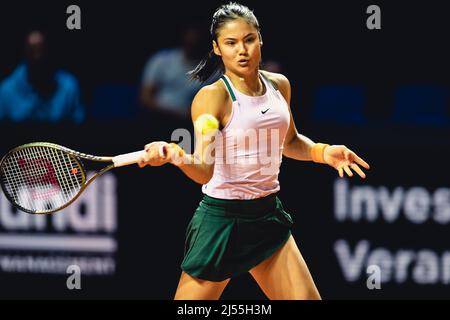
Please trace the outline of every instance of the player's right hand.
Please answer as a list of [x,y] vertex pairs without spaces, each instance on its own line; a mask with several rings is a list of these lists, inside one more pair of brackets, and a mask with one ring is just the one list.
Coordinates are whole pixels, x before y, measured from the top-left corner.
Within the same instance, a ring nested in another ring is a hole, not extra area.
[[162,141],[156,141],[145,145],[144,150],[144,155],[139,159],[138,164],[141,168],[147,165],[154,166],[160,166],[166,163],[170,162],[170,157],[168,157],[167,151],[170,145],[166,142]]

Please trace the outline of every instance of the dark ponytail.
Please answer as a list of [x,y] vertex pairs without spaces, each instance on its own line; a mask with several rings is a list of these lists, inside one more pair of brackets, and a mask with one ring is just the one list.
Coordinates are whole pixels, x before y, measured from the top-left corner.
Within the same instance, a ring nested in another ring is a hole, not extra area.
[[224,72],[224,68],[223,63],[220,57],[215,54],[212,49],[205,58],[201,60],[194,70],[189,71],[188,74],[192,79],[202,81],[200,82],[205,82],[217,73]]
[[[238,3],[230,2],[230,3],[220,6],[213,15],[212,22],[210,28],[211,39],[217,42],[219,29],[227,22],[240,18],[245,20],[256,28],[260,36],[260,28],[259,23],[253,12],[247,7]],[[206,81],[217,73],[224,73],[224,66],[221,57],[216,55],[212,49],[207,56],[196,66],[196,68],[187,74],[192,78],[204,82]]]

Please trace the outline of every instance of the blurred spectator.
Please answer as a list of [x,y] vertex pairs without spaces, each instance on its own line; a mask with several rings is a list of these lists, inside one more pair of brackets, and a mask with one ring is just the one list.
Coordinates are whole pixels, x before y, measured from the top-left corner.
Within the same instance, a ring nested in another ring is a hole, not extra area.
[[270,60],[266,60],[262,61],[260,69],[263,70],[276,73],[283,73],[283,68],[280,62],[276,60],[272,59],[268,59]]
[[55,122],[65,120],[69,120],[76,123],[82,122],[85,117],[85,111],[80,101],[80,91],[78,83],[74,76],[65,71],[56,69],[50,54],[48,36],[41,31],[33,31],[27,34],[25,44],[25,62],[18,65],[11,75],[0,84],[0,120],[7,120],[15,122],[28,121],[36,121]]
[[197,26],[193,25],[189,25],[182,30],[182,40],[181,47],[169,49],[164,49],[156,53],[148,60],[144,69],[141,87],[141,103],[150,110],[161,112],[182,120],[190,119],[190,107],[193,98],[202,85],[199,81],[190,79],[187,72],[195,68],[205,51],[202,46],[203,40],[203,34]]

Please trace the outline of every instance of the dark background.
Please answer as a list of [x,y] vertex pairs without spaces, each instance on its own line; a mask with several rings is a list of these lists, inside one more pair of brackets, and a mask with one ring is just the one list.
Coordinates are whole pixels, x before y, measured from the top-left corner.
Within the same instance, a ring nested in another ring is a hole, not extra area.
[[[364,112],[376,120],[388,117],[392,105],[395,88],[400,84],[448,84],[448,63],[449,47],[446,43],[448,24],[445,2],[402,1],[380,2],[382,14],[382,29],[373,31],[366,28],[366,8],[373,2],[365,1],[300,1],[294,5],[289,1],[276,2],[246,1],[247,5],[253,9],[260,22],[264,40],[263,59],[274,59],[280,62],[293,87],[293,107],[301,106],[297,120],[300,125],[306,125],[315,88],[322,84],[355,84],[367,86],[369,96],[367,108]],[[0,77],[9,74],[21,60],[24,35],[28,29],[38,26],[47,29],[52,37],[56,60],[60,66],[67,69],[79,77],[86,98],[85,102],[89,105],[93,88],[101,83],[139,83],[144,64],[149,56],[160,48],[177,46],[182,22],[193,21],[205,26],[205,31],[209,30],[210,19],[214,10],[223,2],[217,1],[164,1],[160,2],[140,1],[80,1],[76,2],[60,1],[56,2],[42,1],[22,1],[4,4],[0,13],[0,28],[2,44]],[[82,14],[82,29],[74,31],[66,29],[66,8],[71,4],[79,4]]]
[[[348,145],[372,165],[366,180],[355,177],[349,181],[350,185],[386,186],[391,192],[397,186],[408,188],[419,185],[431,192],[440,187],[448,187],[449,140],[450,126],[422,125],[418,122],[396,123],[391,121],[397,89],[404,85],[434,85],[449,88],[448,7],[441,1],[392,1],[384,2],[352,1],[296,1],[243,1],[254,10],[260,22],[264,41],[263,58],[279,60],[292,86],[292,109],[298,130],[315,141]],[[1,154],[18,145],[32,141],[51,141],[91,154],[114,154],[138,150],[145,144],[156,139],[169,140],[173,128],[185,127],[191,130],[190,124],[159,116],[140,115],[139,106],[126,117],[97,116],[90,106],[95,87],[103,84],[138,85],[145,60],[158,49],[177,45],[180,21],[196,20],[208,29],[212,12],[222,1],[157,2],[132,0],[128,1],[16,1],[0,4],[0,79],[6,77],[21,60],[24,35],[30,27],[43,26],[51,32],[57,64],[79,77],[85,104],[91,117],[82,125],[14,124],[0,122]],[[83,277],[83,290],[68,291],[65,286],[66,275],[37,275],[0,273],[0,298],[119,298],[172,299],[178,280],[183,250],[185,228],[201,197],[200,187],[172,167],[141,169],[135,167],[118,169],[114,173],[119,180],[118,195],[119,218],[117,234],[118,246],[116,275],[109,277]],[[415,225],[401,218],[391,224],[384,222],[337,222],[333,217],[333,185],[337,175],[331,168],[285,159],[280,174],[281,189],[280,196],[287,210],[295,215],[294,235],[323,299],[448,298],[448,283],[421,285],[409,280],[400,284],[392,282],[384,284],[381,290],[367,290],[364,277],[353,283],[345,281],[332,246],[337,239],[347,239],[353,247],[360,239],[370,239],[371,246],[388,248],[393,252],[402,248],[417,250],[426,248],[442,253],[449,250],[448,224],[439,225],[431,222]],[[316,94],[320,88],[332,85],[354,85],[363,87],[367,95],[361,111],[366,118],[366,122],[325,121],[313,116]],[[265,299],[251,278],[245,275],[233,280],[224,292],[224,299]],[[82,14],[82,29],[77,31],[66,30],[66,7],[71,4],[80,5]],[[382,30],[366,29],[366,7],[371,4],[379,4],[382,14]]]

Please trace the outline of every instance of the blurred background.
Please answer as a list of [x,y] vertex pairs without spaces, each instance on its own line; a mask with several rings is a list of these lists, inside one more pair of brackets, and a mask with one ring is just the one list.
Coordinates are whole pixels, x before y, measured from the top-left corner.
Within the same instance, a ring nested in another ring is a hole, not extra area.
[[[283,0],[275,2],[241,1],[254,10],[261,25],[263,40],[263,68],[285,74],[292,85],[292,110],[298,130],[315,141],[347,145],[372,165],[367,178],[342,179],[329,167],[284,158],[280,176],[280,196],[286,208],[295,218],[294,235],[323,299],[415,299],[448,298],[450,291],[450,184],[449,154],[450,134],[448,8],[442,1],[304,1],[295,3]],[[138,150],[153,139],[180,142],[171,134],[177,127],[193,132],[189,116],[190,101],[202,84],[188,82],[183,76],[210,49],[209,26],[212,14],[222,1],[157,2],[143,1],[17,1],[2,4],[0,15],[0,155],[18,145],[34,141],[51,141],[89,154],[111,155]],[[140,169],[134,166],[116,170],[102,177],[75,203],[63,211],[48,217],[34,216],[16,211],[0,194],[0,298],[113,298],[172,299],[178,282],[186,227],[202,195],[200,186],[189,180],[173,166]],[[223,294],[223,299],[266,299],[250,276],[244,275],[232,280]],[[66,268],[72,264],[80,265],[82,274],[81,290],[68,290]],[[381,30],[368,30],[366,7],[375,3],[381,7]],[[75,3],[81,10],[81,29],[68,30],[66,8]],[[380,266],[382,280],[381,289],[368,289],[369,265]]]

